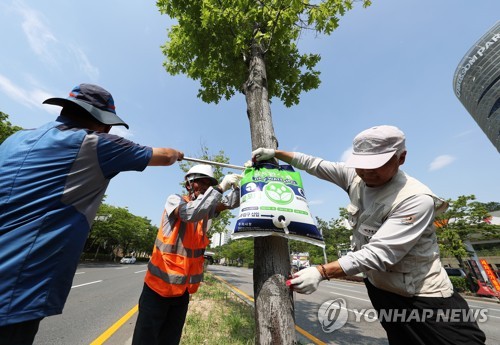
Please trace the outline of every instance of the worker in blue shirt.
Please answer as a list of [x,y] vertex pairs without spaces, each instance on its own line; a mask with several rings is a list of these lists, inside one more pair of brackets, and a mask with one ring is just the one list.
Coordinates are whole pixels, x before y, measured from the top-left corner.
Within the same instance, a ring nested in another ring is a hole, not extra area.
[[112,95],[100,86],[89,84],[81,84],[72,89],[67,98],[49,98],[42,103],[62,106],[59,118],[36,129],[22,130],[7,138],[0,147],[0,345],[32,344],[40,323],[44,317],[61,313],[70,290],[75,271],[92,223],[110,180],[122,171],[142,171],[148,166],[169,166],[184,158],[183,152],[170,148],[155,148],[143,146],[109,133],[112,126],[128,126],[116,113]]

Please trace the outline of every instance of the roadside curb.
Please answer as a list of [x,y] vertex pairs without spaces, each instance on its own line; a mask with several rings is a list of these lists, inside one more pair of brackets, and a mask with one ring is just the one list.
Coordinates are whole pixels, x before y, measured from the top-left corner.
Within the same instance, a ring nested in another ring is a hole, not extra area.
[[493,298],[476,296],[460,293],[460,294],[464,299],[469,300],[479,301],[484,302],[498,304],[500,303],[500,300],[496,300]]

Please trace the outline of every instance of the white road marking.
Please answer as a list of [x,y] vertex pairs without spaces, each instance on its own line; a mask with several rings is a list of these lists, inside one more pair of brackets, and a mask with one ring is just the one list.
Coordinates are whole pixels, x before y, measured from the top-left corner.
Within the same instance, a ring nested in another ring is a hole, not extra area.
[[73,286],[70,288],[74,288],[83,286],[93,284],[102,282],[102,280],[97,280],[99,281],[95,281],[91,282],[78,285]]
[[364,299],[356,297],[354,297],[350,295],[341,294],[336,292],[329,292],[332,294],[343,296],[351,298],[360,300],[368,302],[372,303],[371,302],[369,299]]
[[365,289],[365,291],[357,291],[352,289],[342,288],[341,288],[337,286],[334,285],[336,284],[331,285],[330,283],[331,288],[341,290],[349,291],[354,293],[365,294],[367,293]]

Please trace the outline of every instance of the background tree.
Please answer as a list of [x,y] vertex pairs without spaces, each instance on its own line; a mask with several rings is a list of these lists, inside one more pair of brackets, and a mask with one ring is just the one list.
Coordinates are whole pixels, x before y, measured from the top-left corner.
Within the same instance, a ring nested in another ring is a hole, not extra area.
[[144,227],[141,227],[141,231],[136,234],[136,241],[134,244],[134,250],[138,253],[137,256],[142,257],[147,257],[152,254],[153,248],[157,234],[158,230],[156,226],[151,224],[151,221],[147,218],[142,218],[145,222]]
[[14,133],[22,129],[21,127],[12,125],[8,120],[9,116],[6,114],[0,111],[0,144],[8,137]]
[[86,252],[94,251],[94,259],[97,259],[99,253],[111,254],[115,258],[117,254],[125,255],[132,252],[139,253],[137,252],[151,253],[156,235],[157,229],[147,218],[136,216],[130,213],[127,208],[118,207],[102,203],[99,208],[96,218],[91,228],[85,249]]
[[498,238],[500,233],[498,226],[491,225],[486,221],[490,216],[485,205],[479,202],[475,202],[475,195],[468,195],[466,196],[460,196],[455,200],[446,200],[450,205],[447,211],[437,217],[435,223],[437,230],[437,235],[441,254],[444,256],[452,256],[456,258],[460,266],[465,269],[463,262],[463,258],[469,256],[464,243],[473,236],[483,239]]
[[329,262],[333,261],[339,258],[338,253],[340,249],[345,249],[350,248],[350,237],[352,234],[352,230],[347,228],[345,225],[345,218],[342,213],[345,213],[345,209],[341,207],[340,212],[340,217],[336,219],[332,219],[328,222],[324,221],[317,217],[317,222],[318,228],[322,233],[325,241],[327,257]]
[[[300,54],[297,44],[302,30],[310,30],[316,33],[330,34],[338,25],[339,17],[352,7],[353,0],[334,0],[314,1],[281,0],[267,1],[244,0],[234,1],[212,0],[183,1],[177,0],[158,0],[157,5],[160,11],[179,21],[169,29],[169,40],[162,48],[166,56],[165,69],[172,74],[183,73],[193,79],[200,81],[199,97],[206,102],[218,102],[222,98],[229,99],[238,92],[245,94],[251,135],[252,149],[260,147],[276,148],[278,143],[273,126],[269,99],[277,96],[287,107],[298,103],[300,93],[319,87],[319,71],[314,69],[321,57],[316,54]],[[285,284],[290,267],[287,240],[276,236],[254,239],[255,254],[254,279],[254,288],[256,319],[256,343],[290,344],[295,342],[292,295]],[[368,6],[371,1],[365,0],[363,5]]]
[[295,240],[290,240],[290,253],[300,253],[305,252],[309,253],[309,260],[311,264],[320,264],[325,262],[325,253],[326,255],[328,262],[335,261],[338,257],[338,251],[342,248],[349,248],[350,244],[350,239],[348,238],[352,235],[352,231],[346,228],[343,222],[345,218],[331,219],[330,221],[326,221],[316,216],[316,222],[318,230],[322,233],[325,244],[325,252],[323,252],[323,248],[318,246]]
[[486,209],[488,212],[492,212],[500,210],[500,202],[489,202],[487,203],[483,203],[483,205]]
[[253,241],[250,239],[243,239],[239,240],[229,240],[227,244],[223,245],[219,253],[220,258],[224,258],[228,259],[232,263],[238,263],[242,265],[246,263],[252,265],[253,263],[254,252],[253,249]]
[[103,253],[111,254],[111,249],[114,244],[115,246],[115,227],[111,220],[113,216],[114,210],[115,207],[102,202],[100,206],[90,230],[89,236],[86,243],[84,251],[88,253],[92,251],[94,252],[94,259],[98,258],[99,253]]

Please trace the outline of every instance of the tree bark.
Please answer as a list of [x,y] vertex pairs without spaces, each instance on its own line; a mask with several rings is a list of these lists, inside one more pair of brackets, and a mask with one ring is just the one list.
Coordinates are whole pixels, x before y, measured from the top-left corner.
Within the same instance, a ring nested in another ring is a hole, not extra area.
[[[290,258],[288,240],[282,237],[274,236],[254,238],[254,269],[253,273],[255,302],[256,344],[296,344],[293,295],[285,283],[290,271]],[[266,68],[263,50],[259,44],[255,43],[252,48],[252,53],[249,64],[249,78],[243,86],[247,104],[247,114],[250,123],[252,150],[259,147],[278,148],[278,142],[275,136],[268,95]]]

